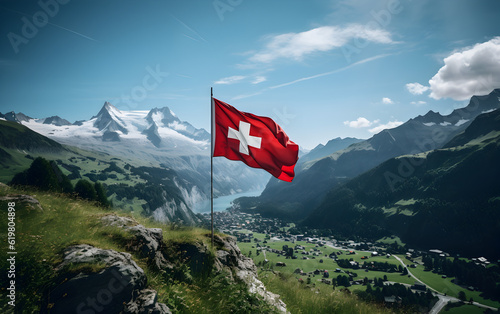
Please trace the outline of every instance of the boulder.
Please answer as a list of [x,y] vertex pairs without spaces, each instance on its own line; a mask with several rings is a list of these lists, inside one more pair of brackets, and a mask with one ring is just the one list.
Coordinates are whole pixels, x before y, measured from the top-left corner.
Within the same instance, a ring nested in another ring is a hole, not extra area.
[[[46,293],[45,302],[40,312],[53,314],[62,313],[121,313],[124,309],[124,304],[136,302],[143,304],[140,300],[144,298],[141,293],[147,285],[147,279],[143,270],[133,261],[129,253],[117,252],[113,250],[106,250],[83,244],[69,247],[64,252],[63,262],[55,268],[60,283]],[[97,265],[103,269],[97,272],[84,271],[85,266]],[[162,305],[154,305],[155,308],[164,309]],[[81,271],[75,271],[79,265],[83,267]],[[132,313],[149,313],[147,312],[128,312]],[[167,311],[153,313],[168,313]]]
[[32,196],[28,195],[5,195],[7,196],[2,196],[0,197],[0,201],[13,202],[17,203],[15,204],[21,203],[25,204],[29,209],[33,210],[43,210],[38,200]]

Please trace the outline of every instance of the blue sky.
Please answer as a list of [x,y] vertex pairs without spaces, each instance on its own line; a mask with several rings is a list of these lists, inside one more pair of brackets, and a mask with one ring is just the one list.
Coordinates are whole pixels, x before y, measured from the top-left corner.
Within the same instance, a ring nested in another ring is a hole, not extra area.
[[187,0],[183,1],[75,0],[52,0],[30,1],[4,0],[0,2],[0,112],[19,111],[36,118],[58,115],[71,121],[89,119],[99,111],[105,101],[109,101],[121,110],[147,110],[168,105],[181,119],[209,130],[210,117],[210,87],[214,87],[214,97],[227,102],[241,110],[274,118],[297,144],[309,149],[338,136],[368,138],[385,127],[392,127],[431,109],[447,115],[455,108],[464,106],[471,94],[484,94],[500,86],[500,27],[498,20],[500,1],[427,1],[405,0],[373,1],[369,0],[335,1]]

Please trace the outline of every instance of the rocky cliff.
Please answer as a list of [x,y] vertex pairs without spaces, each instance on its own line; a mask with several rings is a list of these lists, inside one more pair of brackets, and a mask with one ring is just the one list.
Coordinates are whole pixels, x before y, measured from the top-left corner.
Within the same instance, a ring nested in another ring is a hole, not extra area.
[[[286,312],[286,305],[280,300],[279,296],[268,291],[257,277],[256,267],[252,260],[241,254],[234,238],[215,236],[215,245],[213,249],[200,241],[184,243],[173,243],[164,241],[162,229],[156,228],[147,228],[128,217],[120,217],[112,214],[100,217],[100,222],[104,227],[122,229],[126,252],[98,248],[87,244],[72,245],[63,251],[63,261],[55,268],[57,281],[45,294],[45,303],[42,307],[45,313],[172,313],[167,305],[158,302],[157,292],[149,288],[148,279],[143,269],[136,264],[135,258],[146,259],[148,265],[162,273],[188,283],[198,277],[224,275],[230,283],[245,283],[250,293],[255,294],[273,306],[277,312]],[[187,275],[178,269],[181,264],[187,265],[189,270]]]

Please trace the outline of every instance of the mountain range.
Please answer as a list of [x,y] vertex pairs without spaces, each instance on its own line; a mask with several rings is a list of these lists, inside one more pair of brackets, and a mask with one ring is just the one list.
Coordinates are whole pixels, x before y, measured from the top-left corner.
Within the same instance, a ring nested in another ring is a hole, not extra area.
[[[21,113],[11,112],[0,116],[2,118],[20,123],[41,134],[62,144],[68,145],[91,151],[96,151],[113,155],[134,164],[174,169],[185,180],[189,183],[190,188],[184,192],[191,207],[209,197],[210,177],[210,135],[206,130],[196,128],[186,121],[182,121],[167,107],[157,108],[147,111],[120,111],[107,101],[98,113],[90,119],[85,121],[78,121],[73,124],[57,116],[39,119],[34,119]],[[266,172],[248,168],[239,164],[220,159],[214,159],[214,195],[226,195],[246,191],[261,189],[269,178]]]
[[[203,129],[197,129],[189,123],[181,120],[167,107],[154,109],[147,111],[120,111],[107,101],[98,113],[90,119],[73,123],[57,116],[35,119],[22,113],[11,112],[0,115],[0,134],[4,135],[0,141],[0,163],[3,167],[0,172],[0,179],[5,182],[9,181],[15,173],[27,169],[34,155],[55,160],[72,181],[83,178],[104,183],[115,205],[153,217],[161,221],[181,221],[187,224],[194,224],[200,221],[192,211],[207,211],[205,200],[210,198],[210,134]],[[269,177],[266,172],[250,168],[244,165],[219,158],[214,160],[214,192],[215,196],[262,189]]]
[[[482,96],[473,96],[466,107],[455,110],[447,116],[431,111],[424,115],[414,118],[395,128],[384,130],[370,138],[353,144],[326,156],[314,156],[315,159],[309,160],[299,165],[296,169],[296,177],[292,183],[281,182],[273,178],[268,183],[265,189],[259,197],[238,199],[236,203],[241,210],[251,210],[267,216],[278,217],[298,221],[306,218],[319,206],[329,191],[334,188],[392,158],[409,154],[416,154],[444,147],[452,139],[466,129],[478,115],[500,108],[500,89],[495,89],[490,94]],[[309,159],[307,154],[302,159]]]
[[[468,105],[445,115],[430,111],[422,116],[418,116],[395,128],[382,131],[367,140],[336,138],[302,155],[296,167],[296,177],[291,184],[271,178],[261,196],[240,198],[234,202],[236,208],[268,216],[288,219],[309,228],[337,228],[337,232],[375,237],[395,232],[410,243],[410,236],[398,228],[388,227],[388,222],[396,221],[416,225],[419,220],[405,221],[419,211],[413,206],[463,206],[452,198],[459,195],[445,192],[439,185],[449,179],[445,175],[449,163],[463,172],[472,167],[469,162],[486,151],[482,148],[493,140],[497,121],[492,116],[500,106],[500,88],[487,95],[472,97]],[[167,107],[143,111],[121,111],[106,102],[99,113],[86,121],[70,122],[56,116],[42,119],[34,119],[21,113],[0,114],[0,118],[21,124],[53,140],[49,146],[60,143],[65,145],[56,148],[71,152],[66,159],[57,161],[73,179],[84,176],[93,180],[106,180],[109,194],[120,204],[135,209],[140,206],[145,214],[163,220],[187,219],[192,222],[196,220],[191,210],[209,196],[209,156],[210,134],[181,120]],[[254,189],[269,179],[267,174],[224,159],[214,159],[215,169],[214,173],[215,193],[221,195]],[[25,154],[31,152],[18,147],[16,153],[6,136],[0,146],[3,165],[10,166],[9,162],[22,159],[12,155],[21,151]],[[364,213],[361,221],[345,219],[337,215],[344,210],[354,215],[359,208]],[[355,223],[363,225],[363,232],[357,233],[350,229],[343,229],[338,226]],[[495,204],[494,191],[481,198],[481,204]],[[353,202],[352,195],[359,197],[355,207],[341,207],[338,200]],[[416,192],[413,196],[410,192],[398,197],[401,186]],[[368,197],[368,203],[363,203],[365,194],[384,202],[378,204]],[[40,143],[49,140],[42,137],[31,142]],[[434,204],[438,194],[447,196]],[[419,162],[425,163],[426,167],[414,167]],[[352,185],[359,187],[365,192],[358,192]],[[443,174],[434,179],[430,179],[437,173]],[[433,189],[439,194],[429,193]]]
[[413,155],[407,155],[389,159],[373,169],[330,191],[315,210],[303,221],[302,226],[321,229],[330,229],[337,234],[366,238],[380,238],[384,236],[397,235],[406,243],[414,247],[427,248],[438,247],[445,250],[470,256],[487,256],[496,260],[500,257],[500,186],[497,181],[500,176],[500,109],[480,115],[463,131],[441,148]]

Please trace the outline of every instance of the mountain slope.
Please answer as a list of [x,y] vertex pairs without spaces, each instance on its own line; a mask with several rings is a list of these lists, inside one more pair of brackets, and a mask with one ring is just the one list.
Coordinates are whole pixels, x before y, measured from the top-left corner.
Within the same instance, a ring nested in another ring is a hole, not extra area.
[[498,180],[500,168],[500,109],[477,117],[465,131],[451,140],[444,148],[424,153],[393,158],[373,169],[332,190],[314,212],[302,224],[312,228],[328,228],[339,234],[375,239],[390,234],[397,234],[405,243],[422,248],[439,248],[473,256],[485,255],[495,259],[500,258],[500,186]]
[[[186,188],[183,194],[189,207],[193,208],[195,204],[209,198],[210,192],[210,137],[207,131],[193,127],[190,123],[181,120],[167,107],[157,108],[147,111],[120,111],[110,103],[106,102],[97,115],[86,121],[79,121],[72,125],[65,125],[43,124],[40,120],[30,119],[21,123],[32,129],[60,143],[77,147],[90,151],[105,153],[115,156],[131,164],[138,164],[161,168],[169,168],[175,170],[185,184]],[[261,189],[269,179],[267,173],[249,168],[242,164],[231,162],[220,158],[214,160],[214,195],[226,195],[238,192]]]
[[197,225],[201,220],[192,212],[187,191],[193,192],[193,186],[172,169],[147,166],[142,163],[128,163],[112,155],[98,154],[68,146],[64,146],[16,122],[0,120],[0,180],[6,183],[10,181],[14,175],[27,169],[34,158],[39,156],[54,161],[74,183],[82,178],[95,182],[100,181],[107,187],[108,197],[111,197],[114,203],[140,215],[153,217],[157,220],[163,222],[181,222],[188,225]]
[[349,137],[343,138],[338,137],[328,141],[326,145],[320,144],[310,151],[310,152],[299,158],[299,163],[303,163],[328,156],[338,151],[346,148],[352,144],[357,143],[364,140]]
[[[0,296],[0,312],[5,313],[164,313],[263,313],[286,312],[286,305],[274,294],[268,291],[257,278],[257,269],[252,260],[241,253],[234,238],[216,234],[214,246],[210,246],[210,231],[197,228],[182,228],[177,225],[164,225],[142,217],[119,216],[83,201],[52,193],[37,191],[35,196],[19,194],[30,192],[13,189],[0,184],[0,204],[2,208],[15,207],[16,215],[16,226],[15,260],[17,260],[15,277],[2,276],[0,283],[4,288],[15,284],[16,292],[14,300],[4,293]],[[9,268],[9,260],[5,257],[0,263],[3,270]],[[1,230],[7,230],[8,220],[3,218],[0,223]],[[15,308],[6,302],[15,303]]]
[[21,150],[33,151],[56,152],[64,150],[63,146],[55,141],[43,136],[20,124],[13,121],[8,121],[0,120],[0,147]]
[[391,158],[407,154],[413,154],[423,152],[442,147],[456,135],[463,131],[475,117],[483,112],[493,109],[500,108],[500,89],[496,89],[488,95],[482,96],[474,96],[466,107],[454,110],[451,114],[444,116],[431,111],[425,115],[416,117],[393,129],[384,130],[367,140],[351,145],[347,148],[320,159],[307,162],[299,169],[293,182],[289,183],[271,179],[260,197],[251,199],[243,199],[239,201],[240,208],[244,210],[255,209],[265,215],[275,216],[297,220],[305,218],[314,208],[318,206],[328,191],[337,185],[370,169]]

